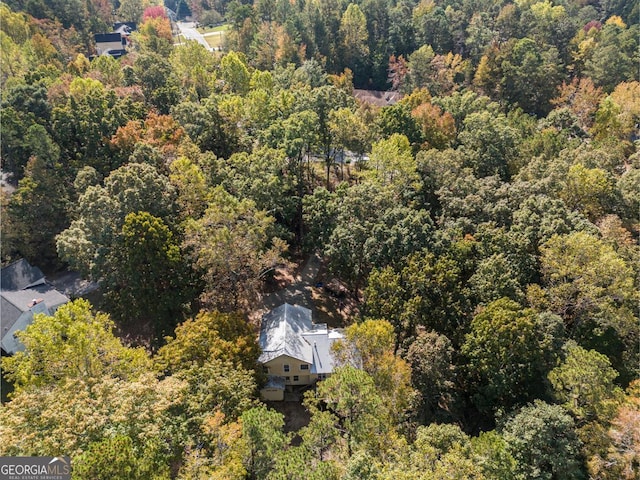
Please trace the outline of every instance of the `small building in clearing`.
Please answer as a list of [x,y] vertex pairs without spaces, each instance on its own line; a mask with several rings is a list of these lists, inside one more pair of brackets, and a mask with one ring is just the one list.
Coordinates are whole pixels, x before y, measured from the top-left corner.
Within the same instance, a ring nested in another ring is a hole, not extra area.
[[263,366],[268,376],[268,382],[260,392],[264,400],[283,400],[286,387],[310,385],[331,375],[335,366],[331,348],[333,343],[344,336],[336,330],[329,329],[326,324],[313,324],[311,310],[304,307],[285,303],[265,314],[262,318],[259,342],[262,352],[258,360]]

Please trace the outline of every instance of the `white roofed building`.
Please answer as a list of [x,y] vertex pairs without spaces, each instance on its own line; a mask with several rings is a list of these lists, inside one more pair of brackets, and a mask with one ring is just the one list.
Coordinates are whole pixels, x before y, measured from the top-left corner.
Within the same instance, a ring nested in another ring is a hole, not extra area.
[[279,390],[284,396],[284,387],[289,386],[309,385],[330,375],[334,368],[334,361],[331,351],[332,343],[344,337],[339,331],[328,328],[326,324],[313,324],[311,310],[304,307],[285,303],[264,315],[262,319],[259,341],[262,352],[258,360],[263,366],[270,379],[266,387],[261,391],[263,398],[270,400],[281,400]]

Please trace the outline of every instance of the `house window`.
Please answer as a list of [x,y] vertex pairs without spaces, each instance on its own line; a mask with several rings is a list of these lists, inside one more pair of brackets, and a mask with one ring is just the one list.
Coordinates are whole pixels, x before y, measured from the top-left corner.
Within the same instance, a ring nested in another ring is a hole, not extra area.
[[303,365],[300,365],[300,370],[309,370],[309,365],[305,364],[301,364]]
[[293,380],[294,382],[298,382],[299,380],[299,376],[295,375],[297,376],[293,376]]
[[318,377],[319,380],[323,380],[326,379],[326,374],[319,374]]
[[269,367],[265,366],[263,366],[263,371],[265,374],[269,374]]
[[289,372],[290,370],[290,366],[288,364],[284,364],[283,367],[284,372]]
[[290,381],[290,377],[288,376],[286,377],[285,378],[285,379],[287,382]]

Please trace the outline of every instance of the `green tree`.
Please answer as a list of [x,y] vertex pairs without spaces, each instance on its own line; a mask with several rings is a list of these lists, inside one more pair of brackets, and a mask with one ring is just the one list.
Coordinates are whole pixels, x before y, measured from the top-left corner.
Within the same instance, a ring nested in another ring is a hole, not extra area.
[[501,114],[495,115],[488,111],[484,111],[477,113],[471,113],[463,121],[464,129],[459,135],[459,139],[467,151],[474,152],[467,161],[477,177],[482,177],[498,174],[503,180],[509,179],[510,167],[516,156],[516,150],[519,140],[519,133],[511,124],[507,117]]
[[398,103],[398,104],[382,108],[377,118],[377,125],[383,135],[390,136],[396,133],[407,136],[413,148],[415,148],[422,143],[422,133],[416,119],[411,114],[411,106],[405,103]]
[[348,447],[349,455],[359,448],[373,448],[373,452],[380,448],[381,437],[388,426],[380,414],[381,397],[377,394],[373,378],[364,371],[350,366],[344,366],[336,369],[328,379],[318,384],[316,392],[316,401],[322,401],[328,410],[338,417],[343,435]]
[[628,263],[612,246],[593,236],[583,232],[576,232],[569,235],[552,237],[541,249],[541,269],[544,289],[534,286],[530,287],[528,293],[530,302],[557,313],[563,317],[569,333],[583,348],[594,349],[606,355],[621,376],[620,381],[624,384],[636,375],[637,357],[638,322],[633,306],[637,299],[632,270]]
[[549,102],[556,92],[556,88],[560,82],[561,78],[557,49],[553,47],[544,50],[533,40],[529,38],[523,38],[508,45],[500,66],[502,77],[499,81],[504,96],[507,101],[522,108],[527,113],[543,115],[550,111]]
[[181,87],[183,91],[188,92],[190,98],[195,101],[208,97],[211,93],[213,84],[212,79],[214,75],[216,64],[217,63],[215,57],[209,54],[204,46],[197,42],[187,42],[186,45],[175,46],[172,51],[169,59],[175,74],[181,81]]
[[41,135],[39,149],[25,167],[25,177],[21,179],[16,190],[9,199],[3,221],[7,221],[3,234],[10,236],[14,246],[19,253],[33,263],[46,267],[57,266],[58,262],[55,247],[55,236],[68,226],[68,196],[58,158],[59,149],[50,139],[42,127],[38,125],[31,128],[28,132]]
[[408,66],[409,70],[408,76],[408,80],[412,90],[419,88],[428,88],[431,83],[431,79],[433,75],[433,68],[431,63],[435,55],[433,48],[429,45],[422,45],[422,46],[410,54],[408,58],[409,62]]
[[525,236],[537,252],[539,247],[555,235],[565,235],[577,231],[584,231],[588,233],[596,233],[596,227],[581,214],[570,210],[562,200],[551,198],[547,195],[533,195],[524,200],[513,214],[513,221],[511,230]]
[[406,258],[402,269],[389,267],[374,269],[368,279],[368,285],[364,293],[363,314],[369,318],[385,318],[394,326],[397,345],[409,344],[416,334],[416,329],[421,325],[458,341],[463,326],[467,323],[469,307],[467,296],[463,290],[461,269],[459,264],[447,255],[439,257],[425,251],[417,251]]
[[471,329],[462,347],[462,352],[468,360],[468,371],[476,390],[474,401],[481,411],[494,411],[499,408],[510,408],[535,398],[545,391],[546,375],[555,362],[558,342],[562,341],[562,324],[559,318],[537,316],[533,309],[524,309],[516,302],[504,298],[493,302],[475,316],[471,323]]
[[450,28],[450,21],[448,17],[444,6],[426,3],[417,5],[413,10],[413,21],[416,34],[416,40],[419,45],[431,45],[436,53],[443,53],[453,51],[453,40]]
[[469,279],[469,285],[472,295],[481,304],[486,304],[504,297],[517,301],[524,300],[523,288],[519,279],[520,275],[517,269],[506,255],[502,253],[498,253],[490,256],[479,261],[475,272]]
[[171,183],[175,188],[177,192],[177,197],[176,201],[182,214],[183,219],[192,218],[199,218],[205,212],[208,193],[207,181],[204,173],[200,167],[189,159],[185,157],[181,157],[171,162],[169,179]]
[[369,53],[367,24],[365,15],[357,4],[351,2],[344,12],[341,19],[339,33],[341,37],[343,50],[345,55],[343,60],[346,65],[356,65],[367,57]]
[[562,316],[572,330],[577,328],[581,322],[596,315],[601,315],[610,309],[614,309],[635,298],[632,270],[613,248],[596,237],[585,232],[574,232],[567,235],[554,235],[541,248],[541,267],[547,302],[552,311]]
[[246,65],[246,61],[242,55],[232,51],[224,56],[220,63],[220,77],[224,82],[224,91],[233,92],[243,95],[247,93],[249,89],[250,75],[249,71]]
[[587,350],[570,341],[565,347],[566,351],[566,357],[560,365],[549,372],[548,377],[554,389],[555,396],[574,417],[580,424],[597,419],[606,420],[613,415],[616,406],[613,402],[621,397],[622,391],[613,383],[618,374],[612,367],[607,357],[593,350]]
[[281,256],[286,247],[284,242],[276,238],[268,238],[275,219],[265,212],[256,208],[254,202],[247,199],[239,200],[228,193],[220,186],[212,191],[208,207],[202,218],[188,220],[185,229],[184,247],[205,284],[205,291],[201,298],[206,304],[225,311],[235,311],[255,295],[265,274],[283,261]]
[[243,460],[245,445],[242,435],[242,426],[240,421],[232,422],[225,422],[225,416],[221,411],[216,411],[207,417],[201,428],[203,435],[208,441],[204,444],[195,442],[186,455],[177,478],[181,480],[195,480],[204,476],[213,480],[242,480],[246,478],[247,474],[243,464]]
[[150,368],[149,359],[143,349],[126,348],[113,333],[114,326],[108,315],[92,312],[90,303],[85,300],[76,300],[60,307],[52,317],[41,314],[35,316],[34,322],[17,336],[26,348],[10,357],[2,358],[3,374],[13,383],[16,393],[36,387],[54,386],[69,380],[82,379],[88,383],[100,381],[104,376],[125,379],[135,379]]
[[340,449],[338,441],[340,437],[340,432],[338,426],[338,419],[332,412],[311,408],[311,418],[309,424],[301,429],[299,433],[302,439],[304,448],[307,450],[309,458],[313,461],[318,461],[322,462],[335,455],[340,453],[335,451]]
[[51,130],[54,141],[61,147],[61,161],[69,164],[72,179],[79,168],[89,165],[105,176],[112,170],[121,165],[113,162],[110,152],[109,139],[115,134],[118,127],[125,124],[129,113],[123,107],[118,100],[113,90],[106,88],[100,81],[91,79],[75,78],[69,86],[69,96],[66,103],[55,106],[52,111],[51,118]]
[[631,168],[617,180],[617,188],[620,192],[625,208],[626,218],[633,218],[636,212],[640,211],[640,168]]
[[[174,325],[181,315],[182,305],[189,297],[179,249],[168,224],[175,210],[174,203],[175,191],[167,178],[161,175],[151,165],[131,163],[114,171],[104,180],[104,186],[89,186],[80,197],[76,209],[77,216],[68,229],[57,236],[57,247],[59,256],[87,277],[103,283],[111,303],[111,311],[123,320],[155,319],[161,331],[169,325]],[[145,281],[131,282],[131,278],[143,274]],[[161,299],[156,295],[162,291]]]
[[[227,191],[239,198],[246,198],[254,201],[257,208],[267,211],[275,218],[277,223],[291,228],[295,223],[299,198],[294,198],[296,193],[295,176],[288,172],[289,162],[282,150],[266,148],[256,149],[250,154],[242,152],[233,155],[224,162],[217,174],[221,177],[221,183]],[[289,232],[283,232],[283,236]]]
[[317,124],[316,129],[317,143],[325,162],[326,174],[326,187],[330,188],[329,181],[330,169],[334,162],[335,155],[336,139],[333,131],[331,127],[331,112],[346,107],[350,107],[354,104],[354,100],[343,90],[333,85],[323,85],[316,88],[312,88],[310,92],[306,89],[300,89],[296,90],[299,105],[296,110],[299,111],[309,110],[313,112],[317,115]]
[[421,426],[416,429],[416,438],[413,446],[415,450],[414,459],[423,470],[430,471],[437,469],[437,463],[444,460],[445,455],[451,451],[461,447],[467,449],[469,444],[469,438],[457,425],[449,424],[432,424],[425,426]]
[[244,465],[250,479],[265,479],[274,465],[276,454],[285,447],[285,437],[282,431],[284,420],[281,414],[264,406],[259,406],[246,411],[241,415],[243,438],[246,443],[246,453],[244,459]]
[[[100,378],[89,379],[82,376],[61,380],[58,384],[22,390],[0,410],[0,418],[4,440],[0,449],[3,455],[18,456],[41,456],[52,452],[58,455],[70,455],[74,464],[76,458],[88,450],[91,444],[103,441],[116,435],[128,436],[132,440],[142,467],[147,459],[141,460],[146,446],[161,445],[155,465],[159,473],[166,471],[166,466],[176,460],[171,451],[181,451],[177,442],[184,432],[171,429],[172,418],[184,393],[184,383],[170,377],[160,382],[152,373],[142,373],[132,379],[107,375]],[[127,452],[122,452],[124,458]]]
[[124,74],[122,70],[121,65],[117,60],[110,55],[99,55],[91,61],[91,69],[98,75],[98,79],[105,85],[112,87],[121,87],[124,83]]
[[445,335],[440,335],[433,331],[427,331],[421,330],[408,348],[406,354],[406,359],[411,367],[412,384],[420,393],[420,417],[425,420],[438,419],[444,417],[453,410],[454,390],[457,370],[453,362],[454,349],[450,340]]
[[170,478],[169,466],[158,462],[158,451],[160,447],[158,443],[152,441],[144,445],[144,449],[141,456],[134,449],[133,441],[127,436],[119,435],[97,442],[91,443],[86,452],[73,460],[73,478],[92,478],[96,480],[108,480],[116,477],[128,480],[140,480],[152,478],[157,480]]
[[351,285],[353,292],[357,292],[373,267],[381,268],[387,265],[399,263],[402,259],[413,252],[427,247],[431,241],[432,223],[427,211],[413,209],[399,205],[394,206],[395,196],[391,190],[369,183],[364,183],[347,189],[344,196],[339,197],[335,212],[335,224],[324,252],[328,258],[330,271],[339,276]]
[[[362,157],[370,146],[371,138],[373,133],[371,126],[365,117],[365,113],[361,110],[354,112],[349,107],[330,111],[330,128],[338,146],[343,149],[352,151]],[[344,180],[344,172],[342,177]]]
[[390,185],[399,191],[405,190],[408,186],[416,186],[419,178],[417,173],[415,160],[412,154],[408,139],[404,135],[394,134],[387,139],[381,140],[373,144],[369,159],[365,165],[366,170],[362,171],[362,176],[366,179],[382,185]]
[[494,430],[486,432],[481,432],[478,436],[471,439],[472,456],[476,464],[480,466],[482,472],[487,480],[515,480],[516,461],[507,449],[507,445],[503,437]]
[[171,329],[181,318],[185,309],[184,304],[191,300],[188,289],[185,288],[187,273],[178,244],[174,239],[173,234],[162,220],[146,212],[130,213],[125,217],[119,241],[115,244],[108,260],[110,272],[103,276],[103,284],[107,289],[107,296],[114,312],[119,319],[126,319],[128,315],[133,315],[138,319],[152,321],[160,333]]
[[59,154],[59,150],[52,142],[48,133],[42,127],[50,120],[51,106],[47,98],[47,90],[45,82],[41,80],[32,84],[18,83],[4,90],[2,105],[3,110],[0,128],[3,140],[0,148],[3,158],[3,171],[11,173],[14,181],[20,180],[24,174],[24,168],[31,156],[43,151],[38,147],[48,140]]
[[193,444],[208,443],[210,447],[215,448],[214,440],[210,439],[206,431],[206,427],[212,416],[219,412],[227,423],[236,420],[248,410],[256,406],[256,384],[254,372],[247,370],[232,362],[211,357],[200,364],[182,365],[175,369],[174,377],[182,381],[187,385],[181,401],[180,408],[176,410],[175,422],[180,424],[182,429],[181,433],[188,435],[188,442]]
[[140,22],[144,10],[144,6],[142,0],[122,0],[119,7],[117,11],[118,15],[123,21],[128,22]]
[[548,404],[537,399],[533,404],[523,408],[505,423],[502,433],[503,437],[507,444],[507,449],[516,461],[515,475],[517,479],[538,479],[542,480],[579,479],[585,478],[580,453],[581,443],[576,435],[574,421],[561,406]]
[[312,462],[305,448],[301,447],[291,446],[278,454],[273,470],[269,474],[266,478],[269,480],[336,480],[339,478],[339,468],[332,462]]
[[220,108],[220,98],[216,96],[211,96],[198,103],[187,100],[172,107],[172,116],[176,119],[196,145],[204,152],[213,152],[217,157],[228,158],[239,149],[240,140],[237,135],[237,130],[230,129],[225,125]]
[[386,416],[395,424],[403,423],[407,411],[413,404],[415,392],[411,386],[411,370],[406,361],[394,354],[394,345],[393,326],[385,320],[366,320],[361,323],[351,325],[345,329],[345,339],[335,342],[333,349],[337,365],[346,366],[358,366],[371,376],[381,400],[381,416]]
[[152,51],[141,52],[135,60],[133,67],[134,81],[142,87],[145,98],[149,105],[155,106],[161,114],[167,114],[172,106],[177,104],[180,98],[180,93],[177,84],[177,79],[172,73],[172,67],[169,61],[164,55],[156,53]]
[[605,24],[595,37],[595,46],[591,49],[584,63],[584,75],[592,79],[596,85],[601,87],[607,92],[611,92],[620,82],[638,79],[636,67],[638,56],[638,24],[627,27],[624,23],[613,21],[615,17],[611,17]]
[[10,174],[14,180],[20,180],[24,175],[24,169],[32,153],[32,149],[28,142],[29,138],[27,132],[31,129],[36,132],[38,128],[35,124],[35,119],[31,116],[17,110],[11,106],[3,104],[2,119],[0,126],[0,133],[3,139],[0,149],[3,159],[3,170]]
[[474,464],[474,460],[471,456],[469,437],[461,431],[458,426],[450,424],[432,424],[428,426],[420,426],[416,431],[416,438],[411,448],[403,447],[404,454],[394,458],[394,462],[383,466],[383,472],[378,478],[389,479],[396,478],[433,480],[443,478],[448,478],[460,480],[480,480],[485,478],[482,474],[480,467]]
[[133,163],[115,170],[104,180],[104,186],[91,186],[80,196],[76,209],[77,218],[66,231],[60,234],[57,240],[58,252],[61,257],[71,263],[72,267],[95,280],[101,279],[103,275],[109,273],[108,263],[109,255],[120,239],[126,216],[130,213],[146,212],[163,220],[170,218],[174,211],[174,190],[165,177],[161,175],[151,165]]
[[166,374],[193,367],[201,366],[208,361],[220,360],[234,364],[247,370],[255,369],[259,353],[259,348],[253,331],[248,321],[240,315],[235,313],[221,313],[215,312],[201,312],[193,319],[189,319],[175,328],[175,337],[166,337],[167,344],[160,348],[155,358],[157,368]]
[[593,221],[601,217],[610,207],[613,203],[614,190],[614,186],[606,171],[599,168],[587,168],[581,164],[575,164],[570,167],[567,173],[565,188],[560,192],[560,197],[564,200],[568,207],[582,213],[588,218]]

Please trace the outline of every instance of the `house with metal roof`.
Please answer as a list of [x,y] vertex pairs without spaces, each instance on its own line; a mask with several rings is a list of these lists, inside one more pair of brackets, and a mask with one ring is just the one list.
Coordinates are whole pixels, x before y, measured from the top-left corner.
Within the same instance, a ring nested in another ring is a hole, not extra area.
[[25,349],[14,333],[25,329],[31,324],[36,313],[51,315],[56,311],[58,307],[68,302],[69,298],[57,291],[54,287],[47,283],[43,273],[36,267],[31,266],[26,260],[22,259],[0,269],[0,346],[5,353],[12,354]]
[[344,336],[336,330],[329,329],[326,324],[313,324],[311,310],[304,307],[285,303],[265,314],[262,318],[259,342],[262,352],[258,360],[263,366],[269,378],[266,386],[260,391],[265,400],[283,400],[285,387],[310,385],[329,376],[334,370],[334,360],[331,349],[334,342]]

